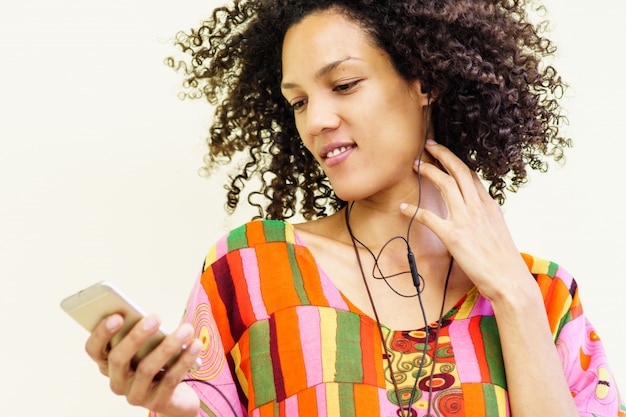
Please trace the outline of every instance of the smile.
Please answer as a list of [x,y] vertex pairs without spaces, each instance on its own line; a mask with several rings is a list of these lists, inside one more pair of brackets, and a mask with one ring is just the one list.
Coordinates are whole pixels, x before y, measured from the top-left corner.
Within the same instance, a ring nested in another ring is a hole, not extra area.
[[334,157],[339,155],[349,150],[354,148],[354,146],[341,146],[330,151],[323,155],[322,155],[325,159]]

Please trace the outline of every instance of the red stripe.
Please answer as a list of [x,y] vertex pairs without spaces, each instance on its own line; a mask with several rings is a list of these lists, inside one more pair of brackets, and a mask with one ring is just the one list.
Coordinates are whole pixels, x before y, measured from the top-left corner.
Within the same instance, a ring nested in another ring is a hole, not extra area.
[[480,371],[481,375],[481,380],[485,383],[491,383],[491,378],[489,369],[487,361],[484,356],[485,348],[482,336],[482,333],[480,325],[480,321],[481,317],[475,317],[470,319],[469,329],[469,333],[476,353],[476,357]]
[[377,386],[378,379],[376,369],[378,362],[374,359],[375,357],[374,342],[379,339],[373,337],[373,328],[374,326],[372,321],[367,319],[361,318],[360,339],[362,355],[363,381],[361,381],[365,384]]
[[284,381],[280,361],[278,345],[277,331],[275,318],[273,316],[269,318],[270,344],[270,352],[272,363],[274,378],[274,382],[276,393],[276,397],[278,401],[282,401],[286,398]]

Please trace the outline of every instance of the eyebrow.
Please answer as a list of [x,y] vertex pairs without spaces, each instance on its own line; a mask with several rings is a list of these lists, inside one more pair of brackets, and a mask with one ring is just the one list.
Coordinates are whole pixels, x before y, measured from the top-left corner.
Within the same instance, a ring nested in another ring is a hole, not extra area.
[[[332,71],[338,67],[343,63],[350,60],[359,60],[361,59],[349,56],[348,57],[334,61],[324,66],[315,73],[315,79],[319,79]],[[294,83],[287,82],[285,83],[281,83],[281,89],[290,89],[299,87],[299,85]]]

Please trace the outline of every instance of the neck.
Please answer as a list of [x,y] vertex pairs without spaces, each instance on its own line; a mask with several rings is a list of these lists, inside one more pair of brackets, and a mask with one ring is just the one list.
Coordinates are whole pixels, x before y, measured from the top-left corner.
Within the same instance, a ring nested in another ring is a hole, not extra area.
[[[423,185],[421,196],[415,188],[410,192],[394,198],[373,198],[349,203],[345,210],[349,210],[349,222],[354,236],[376,253],[393,238],[397,236],[408,240],[416,256],[422,256],[439,254],[447,252],[437,237],[426,227],[404,215],[400,211],[400,204],[404,202],[415,204],[420,200],[420,208],[430,210],[443,217],[448,214],[439,192],[431,185]],[[400,244],[406,246],[401,240],[397,239],[398,243],[393,243],[396,247]]]

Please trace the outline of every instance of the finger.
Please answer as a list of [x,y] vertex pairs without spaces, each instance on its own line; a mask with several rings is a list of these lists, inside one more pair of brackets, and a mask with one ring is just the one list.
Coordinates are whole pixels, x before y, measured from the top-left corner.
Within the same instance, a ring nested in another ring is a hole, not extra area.
[[448,213],[451,213],[450,209],[454,207],[459,207],[465,204],[462,194],[455,179],[434,165],[423,162],[419,164],[420,175],[427,179],[438,189],[442,196],[447,207]]
[[[171,392],[187,373],[191,367],[201,347],[200,341],[191,341],[193,334],[193,327],[188,324],[183,324],[172,334],[166,337],[153,351],[140,361],[133,375],[133,380],[126,395],[129,403],[137,405],[145,404],[152,390],[156,386],[160,387],[166,386],[165,390]],[[159,389],[164,398],[169,398],[162,388]],[[167,366],[171,359],[178,356],[175,362]]]
[[122,316],[118,314],[114,314],[102,320],[93,331],[87,340],[85,346],[85,350],[90,358],[96,362],[103,374],[108,375],[108,357],[110,345],[109,344],[112,337],[121,329],[124,320]]
[[173,392],[180,383],[180,382],[190,371],[190,369],[194,368],[196,360],[202,348],[202,342],[196,338],[184,349],[175,363],[170,366],[161,379],[156,394],[157,398],[168,398],[163,394]]
[[179,326],[177,330],[163,339],[159,345],[140,361],[135,372],[135,379],[141,383],[150,382],[161,376],[163,371],[170,363],[174,359],[179,360],[193,336],[193,327],[186,323]]
[[157,332],[160,324],[159,318],[154,315],[148,315],[140,320],[111,350],[108,358],[109,374],[111,390],[115,393],[120,395],[124,395],[127,389],[130,377],[133,373],[131,364],[133,358],[136,354],[141,346],[153,335]]
[[173,387],[159,384],[155,389],[149,403],[143,406],[149,409],[154,410],[163,410],[161,415],[175,415],[172,413],[168,413],[167,410],[173,407],[179,410],[186,405],[189,407],[194,416],[197,414],[198,408],[198,395],[190,385],[178,382]]
[[478,203],[481,199],[477,191],[473,176],[474,172],[458,157],[450,150],[446,147],[430,140],[426,142],[428,152],[441,164],[444,169],[455,181],[465,201],[470,204]]
[[500,205],[497,203],[489,193],[488,189],[478,176],[478,174],[474,172],[473,175],[473,179],[479,196],[482,202],[492,214],[496,213],[501,214],[502,212]]
[[411,218],[414,216],[415,220],[427,227],[429,229],[443,241],[442,237],[444,236],[446,225],[446,221],[433,212],[427,209],[421,208],[417,211],[417,206],[403,202],[400,206],[401,213],[406,216]]

